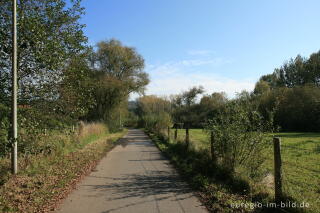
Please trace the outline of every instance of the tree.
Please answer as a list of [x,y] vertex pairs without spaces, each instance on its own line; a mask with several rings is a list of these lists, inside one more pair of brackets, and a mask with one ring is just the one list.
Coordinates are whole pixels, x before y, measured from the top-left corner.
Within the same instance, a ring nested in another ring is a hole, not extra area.
[[171,125],[171,118],[170,114],[171,110],[171,105],[170,101],[163,98],[151,95],[152,96],[144,96],[137,99],[137,103],[136,114],[139,116],[140,120],[140,126],[148,129],[154,131],[159,132],[164,129]]
[[226,104],[228,100],[225,93],[224,92],[220,92],[220,93],[215,92],[210,95],[204,95],[201,99],[198,108],[198,113],[199,119],[201,123],[206,123],[208,120],[213,118],[216,114],[218,110]]
[[63,71],[63,75],[62,80],[59,87],[59,98],[56,104],[56,110],[57,112],[71,117],[76,120],[85,118],[89,112],[95,105],[94,96],[94,91],[96,84],[93,71],[90,68],[87,59],[87,54],[82,54],[70,60],[67,67]]
[[140,54],[132,47],[123,46],[120,41],[113,39],[112,40],[99,42],[97,45],[97,50],[91,54],[90,63],[91,61],[91,68],[94,72],[95,84],[94,92],[95,106],[91,109],[89,117],[92,119],[103,119],[109,122],[113,121],[114,113],[118,113],[117,108],[119,106],[126,101],[131,93],[135,92],[143,94],[146,86],[149,82],[148,74],[143,71],[144,65],[144,60]]
[[302,85],[306,83],[310,83],[310,79],[308,79],[306,75],[305,68],[306,59],[301,57],[299,54],[295,59],[290,59],[289,62],[284,63],[284,65],[279,69],[274,70],[276,75],[277,75],[280,86],[293,87],[298,85]]
[[291,88],[296,86],[300,86],[308,84],[312,84],[320,87],[320,50],[319,52],[311,54],[309,58],[304,58],[299,55],[295,57],[297,58],[291,59],[287,62],[284,63],[281,67],[274,70],[273,74],[265,75],[260,78],[260,81],[264,81],[268,82],[268,83],[271,88],[282,87],[286,87]]
[[204,90],[202,86],[198,86],[200,87],[194,87],[174,97],[173,98],[172,102],[173,110],[172,115],[175,123],[184,123],[185,127],[191,128],[189,127],[193,126],[199,126],[200,121],[197,113],[198,109],[198,104],[196,104],[197,98],[198,95],[203,94]]
[[[74,114],[77,110],[67,108],[68,104],[62,105],[62,98],[65,104],[68,96],[71,100],[73,94],[66,95],[67,88],[73,87],[73,80],[66,81],[68,70],[72,65],[72,61],[84,54],[87,48],[86,43],[87,39],[83,33],[83,29],[84,25],[80,24],[79,20],[84,11],[80,4],[80,0],[73,0],[67,5],[65,0],[18,0],[18,72],[18,124],[21,130],[18,144],[21,152],[27,141],[33,143],[40,133],[39,128],[56,127],[63,123],[71,117],[75,118]],[[1,0],[0,5],[0,99],[2,109],[8,109],[11,93],[11,60],[12,40],[11,36],[12,22],[12,0]],[[1,130],[6,129],[8,125],[9,110],[5,110],[4,116],[1,111]],[[77,79],[81,76],[81,72],[73,70],[73,79]],[[0,144],[4,141],[4,137],[0,136]]]
[[270,74],[264,75],[260,77],[259,81],[264,81],[268,83],[271,88],[272,88],[276,87],[278,82],[277,81],[277,76],[274,73]]
[[320,88],[313,85],[306,85],[300,87],[290,88],[282,91],[282,96],[277,96],[278,103],[277,110],[275,114],[275,120],[280,127],[281,125],[282,131],[319,131],[320,127],[320,115],[319,111],[320,107]]
[[316,53],[311,54],[309,58],[306,63],[305,68],[306,68],[305,73],[307,79],[306,82],[311,83],[319,87],[320,85],[320,51],[319,51]]
[[259,105],[259,111],[267,121],[271,117],[274,117],[276,125],[281,127],[282,130],[289,131],[319,131],[319,112],[318,114],[320,93],[319,89],[320,83],[320,50],[318,52],[311,54],[309,58],[304,58],[299,55],[294,59],[291,59],[278,69],[275,69],[274,73],[272,74],[262,76],[256,84],[254,91],[255,96],[253,99],[255,103]]
[[[74,57],[85,49],[85,44],[87,40],[82,31],[83,27],[78,21],[84,12],[83,8],[80,5],[80,0],[73,0],[68,8],[64,0],[20,0],[18,3],[18,27],[19,31],[18,38],[18,52],[19,100],[26,102],[38,100],[44,101],[58,98],[58,88],[57,83],[61,81],[62,70],[65,68],[69,59]],[[8,97],[10,93],[11,47],[11,0],[5,0],[0,2],[0,58],[1,80],[1,90]]]
[[137,53],[135,49],[131,47],[123,46],[120,41],[114,39],[110,39],[112,40],[99,42],[97,45],[97,50],[92,58],[93,69],[94,68],[103,76],[110,80],[116,81],[120,81],[123,85],[125,90],[126,96],[133,92],[144,94],[145,86],[149,83],[148,74],[143,71],[144,67],[144,60],[141,55]]
[[255,85],[254,92],[255,95],[261,95],[269,92],[270,90],[270,86],[268,82],[263,80],[258,81]]

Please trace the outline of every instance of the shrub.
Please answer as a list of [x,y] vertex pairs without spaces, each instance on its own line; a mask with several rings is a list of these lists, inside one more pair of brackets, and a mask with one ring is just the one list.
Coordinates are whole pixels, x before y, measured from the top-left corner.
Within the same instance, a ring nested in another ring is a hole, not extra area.
[[128,116],[125,121],[124,124],[124,126],[129,127],[138,127],[139,123],[139,117],[132,112],[130,112],[129,111]]
[[137,100],[137,107],[136,112],[140,119],[139,122],[139,126],[147,129],[148,130],[159,133],[161,129],[166,129],[171,123],[171,118],[170,114],[171,110],[171,106],[170,101],[165,98],[163,98],[155,96],[143,96]]
[[171,125],[171,119],[170,115],[166,112],[159,112],[158,114],[154,113],[151,113],[143,116],[142,119],[144,125],[143,126],[147,129],[151,131],[159,133],[161,130],[165,129],[169,126]]
[[253,105],[248,102],[241,100],[235,100],[226,105],[223,109],[219,111],[215,117],[208,123],[207,128],[208,131],[213,132],[214,142],[213,144],[214,152],[218,159],[218,163],[224,166],[232,173],[245,170],[252,178],[259,174],[259,169],[265,159],[265,155],[264,151],[267,144],[267,140],[264,135],[265,132],[270,130],[271,125],[263,119],[263,117],[254,109]]

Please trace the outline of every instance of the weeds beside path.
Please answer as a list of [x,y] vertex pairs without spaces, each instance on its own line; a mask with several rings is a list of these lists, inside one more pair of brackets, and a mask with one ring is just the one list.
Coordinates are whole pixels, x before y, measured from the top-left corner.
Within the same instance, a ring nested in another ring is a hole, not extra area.
[[32,156],[28,159],[20,159],[23,160],[28,160],[29,164],[25,169],[20,171],[17,176],[12,176],[4,185],[0,187],[0,212],[46,212],[54,210],[57,203],[68,194],[79,180],[94,169],[98,161],[116,144],[115,142],[124,135],[126,131],[113,134],[104,134],[86,140],[86,145],[71,152],[63,153],[59,153],[48,155],[40,155]]

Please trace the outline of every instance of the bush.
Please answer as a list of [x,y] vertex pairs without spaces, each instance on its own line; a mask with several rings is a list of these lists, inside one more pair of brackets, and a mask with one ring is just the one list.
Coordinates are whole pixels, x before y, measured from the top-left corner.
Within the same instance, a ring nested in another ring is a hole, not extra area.
[[74,133],[69,130],[71,129],[57,130],[48,130],[46,135],[33,129],[21,129],[19,136],[18,147],[19,153],[30,154],[41,154],[47,155],[53,153],[61,153],[74,150],[74,149],[82,147],[101,136],[109,133],[108,128],[104,124],[100,123],[87,123],[81,122],[77,130],[76,128]]
[[162,129],[166,129],[170,124],[171,126],[171,115],[170,117],[171,106],[170,101],[164,98],[159,97],[155,96],[143,96],[137,100],[137,105],[136,112],[140,119],[139,122],[139,126],[147,129],[147,130],[159,133]]
[[130,112],[129,111],[128,116],[125,121],[124,124],[124,126],[129,127],[134,127],[132,128],[138,127],[139,123],[139,117],[132,112]]
[[144,127],[149,130],[155,132],[159,133],[161,130],[165,129],[169,126],[171,125],[171,119],[170,115],[166,112],[159,112],[159,114],[153,113],[147,114],[143,116],[142,117],[142,122]]
[[[24,154],[37,154],[41,153],[46,154],[58,151],[62,146],[62,148],[68,143],[79,144],[79,141],[84,140],[88,137],[94,135],[101,135],[109,132],[108,128],[104,124],[96,123],[83,124],[77,134],[70,134],[72,122],[69,118],[59,118],[61,117],[52,113],[44,114],[47,112],[40,112],[40,111],[30,107],[31,108],[19,108],[18,119],[18,152]],[[1,104],[0,105],[0,158],[8,154],[10,150],[10,144],[8,140],[10,123],[9,118],[9,108]]]
[[219,163],[232,173],[239,171],[245,171],[249,176],[254,177],[259,175],[259,169],[265,158],[264,150],[267,144],[267,140],[264,135],[265,132],[270,131],[270,124],[264,120],[262,116],[254,109],[253,105],[248,102],[241,100],[236,100],[227,104],[226,107],[219,111],[216,116],[209,123],[207,127],[207,131],[213,131],[214,141],[213,147],[214,149],[214,153],[217,157]]

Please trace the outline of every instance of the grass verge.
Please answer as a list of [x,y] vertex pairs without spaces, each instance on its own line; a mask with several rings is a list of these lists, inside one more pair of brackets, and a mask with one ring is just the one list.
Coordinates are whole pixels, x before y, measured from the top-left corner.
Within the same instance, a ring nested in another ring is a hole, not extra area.
[[72,190],[77,182],[84,176],[92,171],[98,162],[106,153],[114,147],[116,141],[124,135],[126,131],[113,134],[108,134],[103,131],[99,133],[89,133],[84,136],[79,138],[71,143],[63,141],[64,149],[58,149],[55,153],[31,155],[20,157],[20,161],[24,161],[25,166],[21,165],[21,169],[17,175],[9,177],[6,181],[0,188],[0,212],[46,212],[54,210],[57,204],[62,199]]

